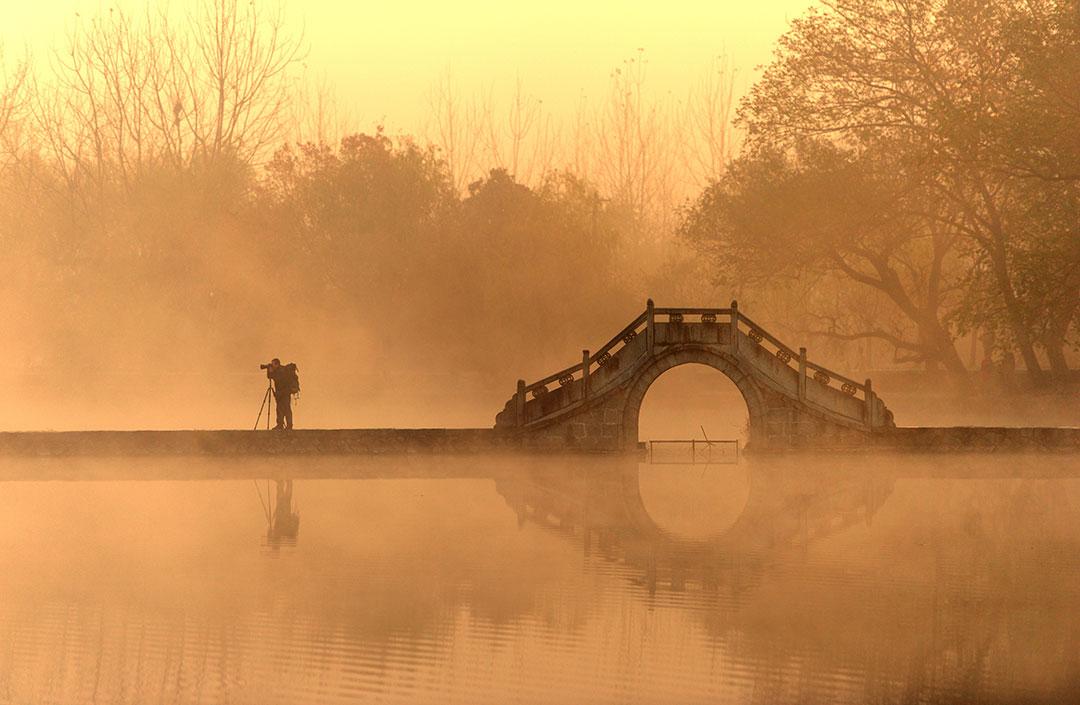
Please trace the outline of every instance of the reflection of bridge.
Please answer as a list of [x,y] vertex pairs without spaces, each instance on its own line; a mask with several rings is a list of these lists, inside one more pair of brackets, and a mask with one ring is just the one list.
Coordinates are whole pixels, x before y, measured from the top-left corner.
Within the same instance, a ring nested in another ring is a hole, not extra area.
[[639,467],[635,464],[610,472],[535,472],[496,478],[496,489],[517,516],[519,525],[533,524],[580,543],[585,553],[630,568],[630,576],[647,588],[650,594],[669,589],[680,593],[691,586],[715,592],[723,585],[740,592],[758,586],[778,555],[791,550],[801,550],[816,541],[838,534],[853,526],[868,524],[892,493],[895,477],[861,473],[834,473],[828,482],[807,474],[797,477],[775,472],[751,473],[748,499],[728,525],[708,535],[688,539],[673,533],[650,511],[642,495]]
[[855,524],[868,523],[892,492],[895,475],[868,473],[831,473],[827,483],[817,474],[804,474],[793,477],[785,472],[753,472],[746,501],[728,526],[718,527],[714,534],[692,539],[678,536],[662,525],[662,520],[652,515],[642,494],[640,466],[636,463],[606,472],[537,471],[495,478],[496,489],[523,522],[527,521],[591,538],[595,534],[603,546],[618,542],[627,561],[633,554],[670,555],[713,553],[742,553],[800,545],[838,533]]
[[[1060,637],[1043,644],[1043,636],[1076,632],[1067,606],[1076,602],[1069,571],[1076,571],[1075,553],[1050,536],[1043,511],[1061,486],[1021,484],[1026,490],[998,494],[1003,505],[987,504],[985,495],[969,494],[948,513],[925,515],[913,524],[886,517],[875,538],[854,531],[850,540],[839,536],[861,524],[872,525],[903,474],[850,467],[829,471],[825,465],[797,474],[789,464],[752,474],[747,503],[730,527],[702,541],[683,541],[664,531],[643,509],[636,472],[630,467],[620,474],[533,472],[529,477],[497,479],[495,486],[522,523],[535,525],[580,547],[588,561],[599,560],[604,575],[615,574],[645,589],[649,605],[689,607],[706,632],[718,639],[724,660],[753,674],[755,701],[991,701],[1032,674],[1042,688],[1046,664],[1058,653],[1072,653]],[[843,687],[852,686],[851,697],[809,688],[824,672],[843,672]],[[1030,626],[1044,610],[1069,621],[1050,630]],[[1073,693],[1034,691],[1046,702],[1073,701]],[[811,544],[834,535],[839,540],[830,549],[805,551]],[[965,478],[961,463],[946,462],[944,477]],[[910,509],[918,494],[902,490],[899,510]],[[1077,470],[1063,463],[1059,469],[1074,478]],[[1033,591],[1031,576],[1047,577]],[[994,472],[1007,471],[1008,463],[998,463]]]
[[594,354],[583,351],[582,362],[531,384],[519,380],[517,392],[496,419],[496,429],[513,432],[528,447],[598,450],[629,450],[637,446],[639,409],[650,385],[669,368],[694,362],[712,367],[729,377],[742,394],[748,408],[751,446],[758,448],[832,447],[867,444],[873,435],[893,428],[892,415],[874,392],[870,380],[860,383],[808,360],[806,349],[793,350],[740,312],[735,301],[728,309],[700,308],[655,308],[650,299],[644,312]]

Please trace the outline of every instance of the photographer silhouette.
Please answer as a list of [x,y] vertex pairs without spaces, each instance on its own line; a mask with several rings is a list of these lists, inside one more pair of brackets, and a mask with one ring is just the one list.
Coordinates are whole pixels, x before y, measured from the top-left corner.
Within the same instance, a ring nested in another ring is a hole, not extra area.
[[293,418],[291,406],[291,399],[293,394],[298,394],[300,390],[298,375],[298,369],[295,363],[282,365],[278,358],[274,358],[269,364],[260,366],[266,370],[267,378],[273,382],[275,403],[276,401],[277,421],[276,430],[291,430],[293,426]]

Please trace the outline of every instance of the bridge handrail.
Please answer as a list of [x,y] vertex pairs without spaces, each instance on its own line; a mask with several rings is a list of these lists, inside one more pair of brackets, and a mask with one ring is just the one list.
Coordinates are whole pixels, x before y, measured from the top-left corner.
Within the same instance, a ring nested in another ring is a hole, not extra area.
[[632,332],[636,333],[638,328],[646,321],[647,315],[647,311],[643,311],[635,320],[625,327],[594,354],[590,356],[589,360],[590,364],[596,363],[602,355],[611,351],[619,342],[623,342],[623,338]]
[[672,308],[654,308],[654,313],[662,315],[678,314],[693,315],[712,314],[720,316],[730,316],[731,312],[731,308],[686,308],[680,307]]
[[770,333],[763,327],[752,320],[744,314],[740,312],[738,315],[740,321],[746,323],[751,329],[755,330],[761,334],[763,338],[771,343],[779,350],[784,350],[795,359],[799,358],[799,353],[782,342]]
[[806,365],[808,369],[812,370],[819,371],[838,381],[842,384],[849,384],[865,394],[865,383],[861,383],[825,367],[816,363],[811,362],[807,360]]
[[[778,349],[782,349],[789,353],[793,359],[798,360],[800,356],[799,352],[792,349],[784,344],[762,327],[740,312],[739,319],[758,332]],[[821,372],[837,380],[842,384],[846,383],[854,386],[857,391],[861,391],[865,397],[866,389],[864,384],[807,359],[805,362],[808,369]]]
[[576,373],[582,371],[583,366],[582,362],[575,365],[555,373],[536,382],[530,384],[525,387],[525,391],[529,392],[556,381],[565,376],[570,375],[571,376]]
[[[640,327],[648,322],[649,311],[647,308],[597,351],[581,362],[547,376],[524,387],[524,391],[528,393],[557,381],[577,375],[579,380],[605,355],[609,353],[620,343],[627,344],[624,338],[632,333],[637,333]],[[795,360],[800,360],[800,353],[785,344],[743,313],[738,311],[736,321],[732,331],[733,335],[738,335],[740,322],[758,333],[778,350],[783,350]],[[732,308],[690,307],[652,308],[653,315],[711,315],[727,317],[727,323],[731,323],[731,318],[738,309]],[[868,386],[807,359],[803,361],[807,370],[820,372],[844,385],[849,385],[862,394],[864,399],[868,397]],[[718,320],[721,324],[726,321]]]
[[[624,328],[595,353],[590,356],[589,361],[590,369],[606,353],[608,353],[631,332],[636,332],[647,320],[647,311],[643,311],[637,318]],[[568,375],[572,375],[583,371],[584,363],[578,363],[525,386],[525,390],[527,393],[556,381]]]

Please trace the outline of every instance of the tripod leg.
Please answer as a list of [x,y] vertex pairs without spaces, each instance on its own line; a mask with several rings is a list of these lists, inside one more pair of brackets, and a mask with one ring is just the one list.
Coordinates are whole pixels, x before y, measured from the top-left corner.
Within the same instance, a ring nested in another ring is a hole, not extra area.
[[261,401],[259,413],[255,424],[252,430],[257,430],[262,418],[263,408],[265,404],[265,395]]
[[267,427],[269,430],[269,420],[271,411],[270,404],[271,389],[269,386],[261,402],[259,414],[255,423],[253,430],[257,430],[262,418],[263,409],[266,408],[267,418]]
[[257,430],[262,419],[263,406],[265,405],[265,396],[261,401],[259,413],[255,424],[252,430]]

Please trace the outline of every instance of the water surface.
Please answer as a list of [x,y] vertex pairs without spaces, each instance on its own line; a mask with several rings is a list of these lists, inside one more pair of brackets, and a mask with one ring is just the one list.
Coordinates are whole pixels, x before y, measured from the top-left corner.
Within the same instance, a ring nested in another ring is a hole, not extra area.
[[167,703],[478,702],[567,703],[1062,702],[1080,689],[1080,467],[1071,456],[818,457],[744,460],[737,465],[660,465],[604,459],[443,458],[275,460],[4,460],[0,470],[0,596],[0,703]]

